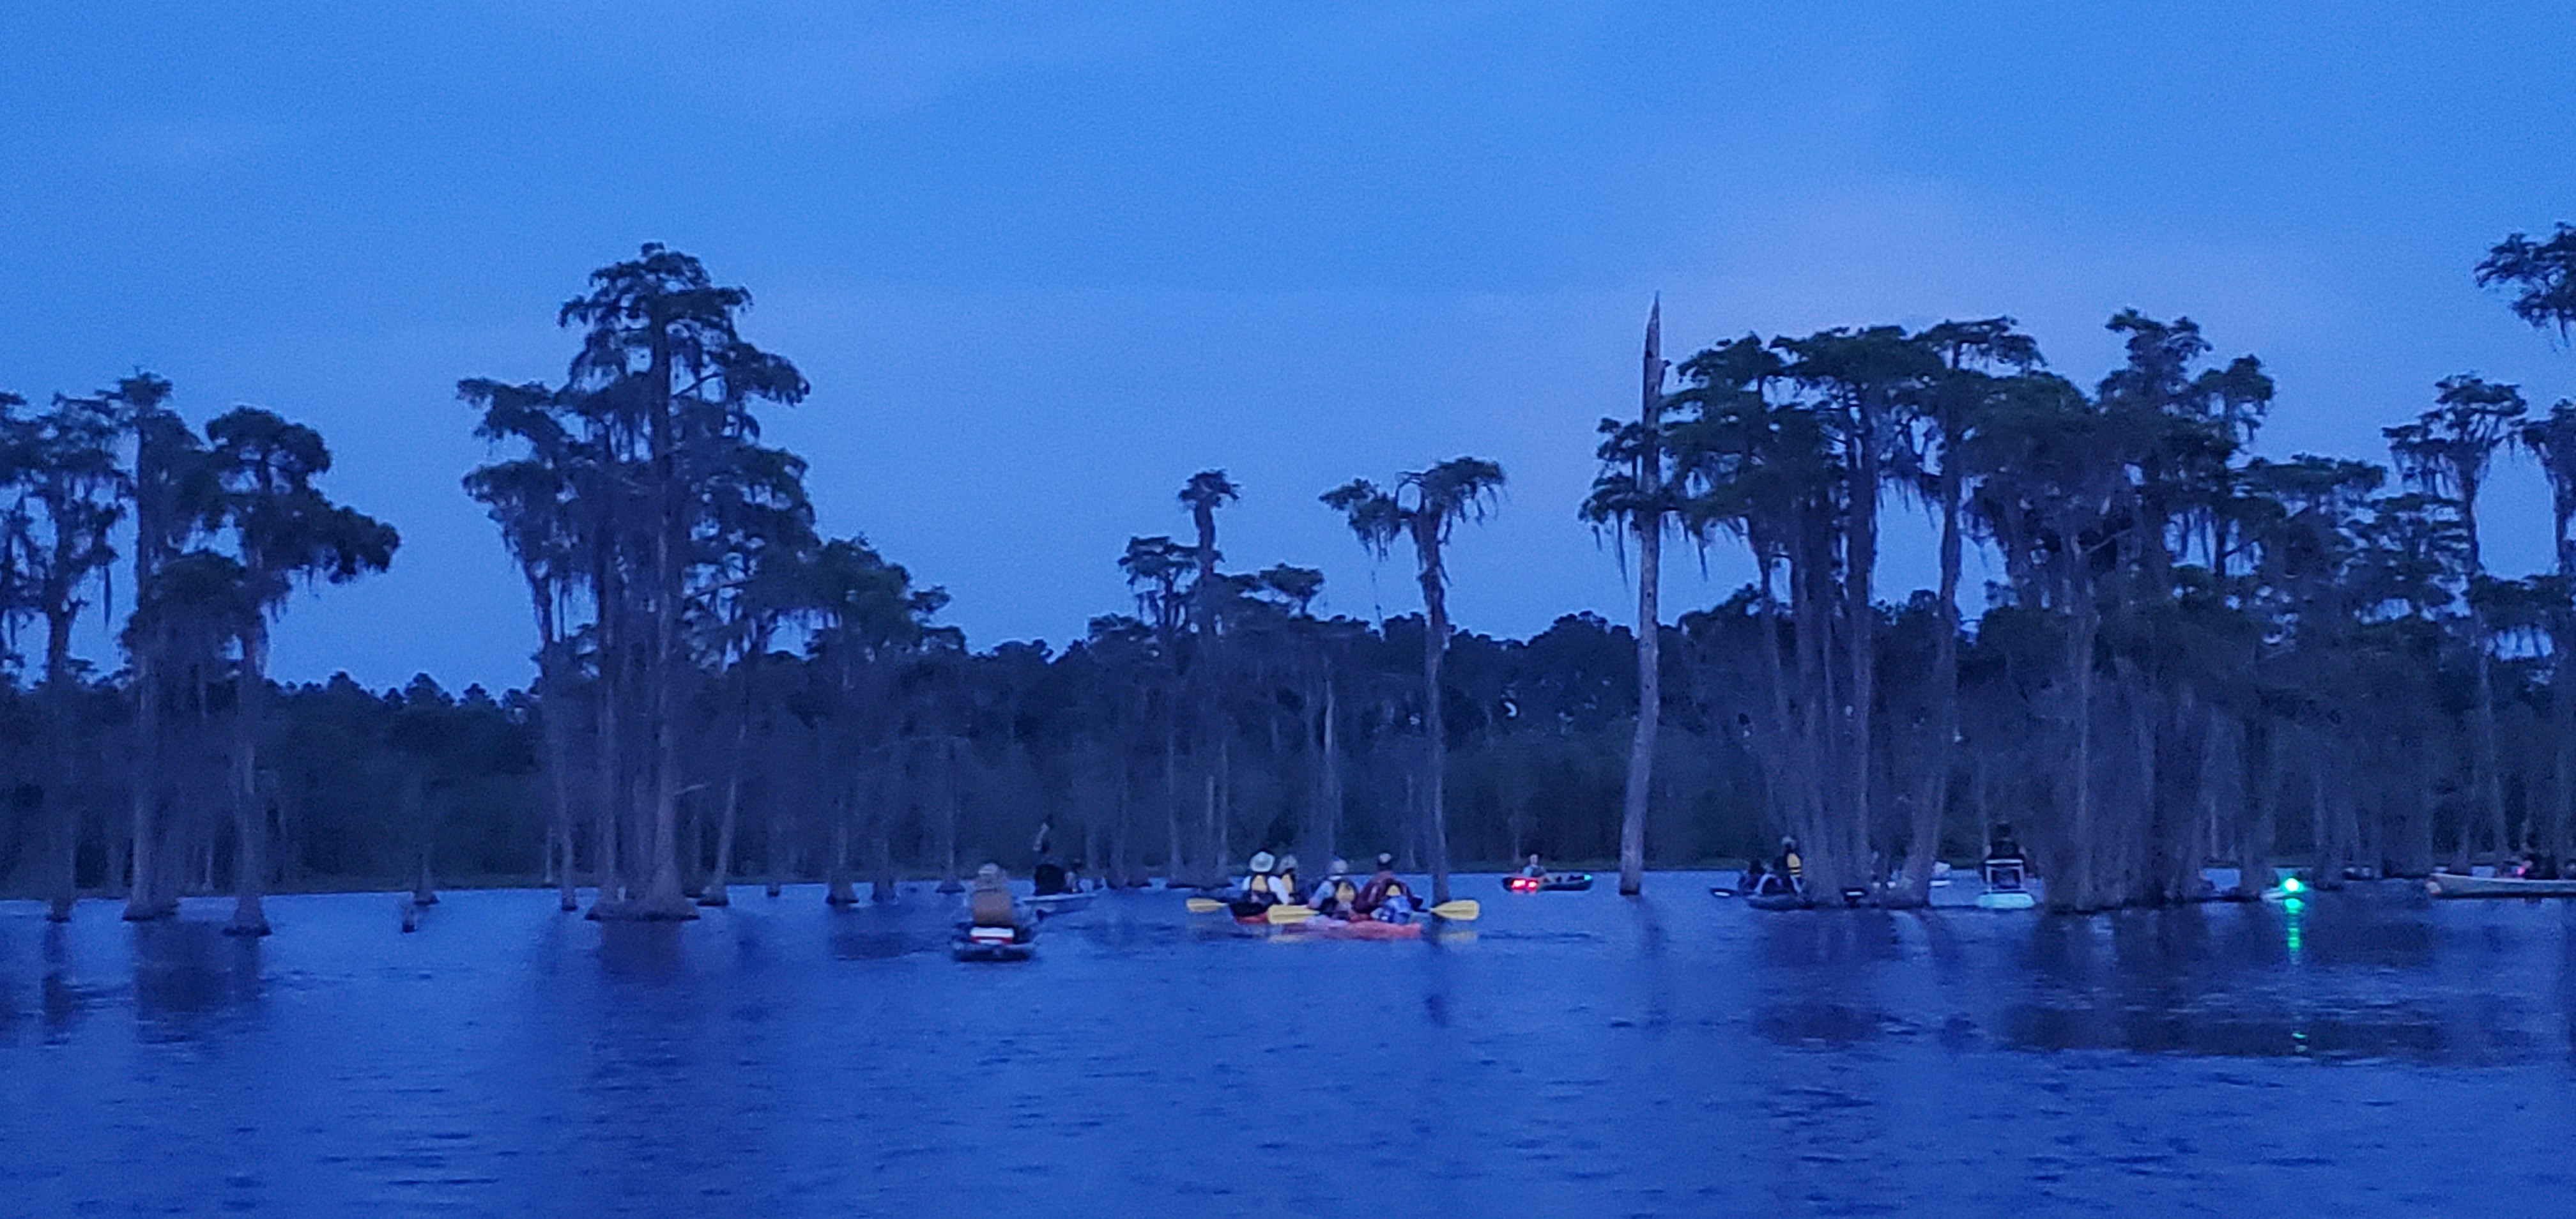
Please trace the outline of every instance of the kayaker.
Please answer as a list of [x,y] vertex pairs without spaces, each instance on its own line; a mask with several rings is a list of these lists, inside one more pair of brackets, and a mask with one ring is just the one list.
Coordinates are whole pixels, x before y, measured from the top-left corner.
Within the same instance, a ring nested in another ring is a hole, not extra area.
[[1071,873],[1066,867],[1053,859],[1042,857],[1034,867],[1032,875],[1034,894],[1041,896],[1072,893]]
[[1014,901],[1005,875],[997,864],[985,863],[977,872],[969,890],[968,905],[971,923],[983,927],[1018,927],[1019,923]]
[[1240,884],[1243,903],[1258,906],[1278,905],[1285,900],[1277,890],[1275,873],[1276,859],[1268,851],[1259,851],[1252,856],[1248,864],[1248,873]]
[[2022,851],[2014,837],[2010,823],[1999,823],[1994,828],[1986,855],[1987,860],[2005,860],[2020,861],[2025,860]]
[[1408,886],[1393,872],[1394,857],[1389,853],[1380,853],[1377,858],[1377,870],[1361,889],[1354,909],[1359,913],[1384,921],[1401,921],[1413,912],[1413,898]]
[[1311,903],[1320,915],[1331,917],[1346,917],[1354,911],[1360,894],[1360,884],[1349,875],[1349,864],[1344,860],[1335,857],[1330,863],[1327,876],[1320,882],[1311,898]]
[[1773,874],[1791,891],[1803,891],[1803,861],[1794,836],[1785,836],[1781,839],[1780,852],[1772,867]]
[[1278,860],[1273,879],[1274,892],[1281,903],[1294,904],[1300,900],[1301,889],[1297,877],[1297,858],[1292,854],[1285,854]]
[[1520,876],[1545,880],[1548,874],[1547,869],[1542,865],[1539,854],[1534,853],[1527,856],[1527,862],[1520,872]]

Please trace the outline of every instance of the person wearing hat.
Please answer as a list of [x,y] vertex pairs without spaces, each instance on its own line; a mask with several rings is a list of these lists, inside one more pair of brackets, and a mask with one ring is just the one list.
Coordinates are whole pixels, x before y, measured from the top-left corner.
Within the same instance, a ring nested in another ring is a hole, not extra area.
[[1377,855],[1377,870],[1361,889],[1354,907],[1357,912],[1380,921],[1401,922],[1413,912],[1414,902],[1410,888],[1393,872],[1394,857],[1389,852]]
[[1278,859],[1273,878],[1273,891],[1281,903],[1294,904],[1301,900],[1301,891],[1297,874],[1298,863],[1294,854],[1284,854]]
[[1351,877],[1348,862],[1336,857],[1330,863],[1327,876],[1320,882],[1311,900],[1319,915],[1342,918],[1350,917],[1356,910],[1360,889],[1359,883]]
[[1277,879],[1274,874],[1277,862],[1273,855],[1266,850],[1256,852],[1249,861],[1249,872],[1240,885],[1244,904],[1265,907],[1278,904],[1286,900],[1277,889]]

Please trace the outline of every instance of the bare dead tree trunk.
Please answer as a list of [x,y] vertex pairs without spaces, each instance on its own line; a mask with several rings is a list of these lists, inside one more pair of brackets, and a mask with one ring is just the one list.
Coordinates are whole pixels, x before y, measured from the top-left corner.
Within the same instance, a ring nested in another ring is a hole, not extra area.
[[162,694],[157,653],[160,642],[157,631],[135,648],[133,688],[136,708],[130,806],[131,856],[128,902],[122,917],[129,921],[155,920],[176,912],[175,892],[166,894],[160,878],[165,864],[159,853],[162,824],[160,813]]
[[267,815],[257,784],[257,734],[264,701],[266,646],[265,618],[254,609],[249,626],[240,636],[241,658],[236,699],[233,760],[236,842],[235,911],[224,932],[231,935],[264,936],[272,931],[264,913],[262,895],[266,880]]
[[850,797],[845,795],[834,802],[831,838],[831,863],[828,871],[826,901],[829,906],[843,908],[855,905],[857,901],[850,870],[851,824],[853,813]]
[[1660,299],[1650,311],[1643,356],[1643,387],[1640,420],[1641,449],[1633,469],[1639,501],[1634,527],[1639,548],[1637,621],[1638,709],[1625,782],[1619,849],[1621,875],[1618,889],[1623,896],[1637,896],[1642,888],[1645,831],[1660,724],[1660,555],[1666,515],[1662,502],[1662,453],[1660,419],[1666,364],[1660,354]]

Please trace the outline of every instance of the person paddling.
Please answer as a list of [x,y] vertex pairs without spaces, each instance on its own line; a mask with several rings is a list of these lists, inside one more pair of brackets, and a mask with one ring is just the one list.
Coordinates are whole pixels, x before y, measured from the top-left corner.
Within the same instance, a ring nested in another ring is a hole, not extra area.
[[1415,904],[1410,889],[1393,871],[1394,857],[1387,852],[1377,856],[1377,870],[1361,889],[1355,908],[1359,913],[1387,922],[1401,922],[1411,915]]
[[1248,873],[1240,884],[1242,904],[1263,907],[1279,904],[1287,899],[1279,893],[1274,872],[1277,860],[1269,851],[1259,851],[1252,856],[1248,864]]
[[2028,869],[2022,850],[2014,838],[2011,824],[1998,822],[1992,832],[1982,868],[1983,877],[1991,890],[2017,890],[2022,888]]
[[977,872],[969,890],[968,905],[970,920],[974,926],[1017,928],[1021,925],[1007,879],[998,865],[986,862]]
[[1780,846],[1780,853],[1773,866],[1772,873],[1786,891],[1803,893],[1803,860],[1794,836],[1783,836]]
[[1354,914],[1360,893],[1360,885],[1349,873],[1349,865],[1344,859],[1336,858],[1330,861],[1327,876],[1319,883],[1312,897],[1312,903],[1320,916],[1346,918]]

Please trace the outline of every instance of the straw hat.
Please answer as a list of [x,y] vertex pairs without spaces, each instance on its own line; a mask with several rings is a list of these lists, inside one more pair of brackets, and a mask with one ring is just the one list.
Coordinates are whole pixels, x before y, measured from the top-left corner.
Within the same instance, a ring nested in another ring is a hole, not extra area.
[[1255,873],[1268,873],[1274,870],[1276,862],[1273,856],[1267,850],[1254,853],[1249,862],[1249,869]]

